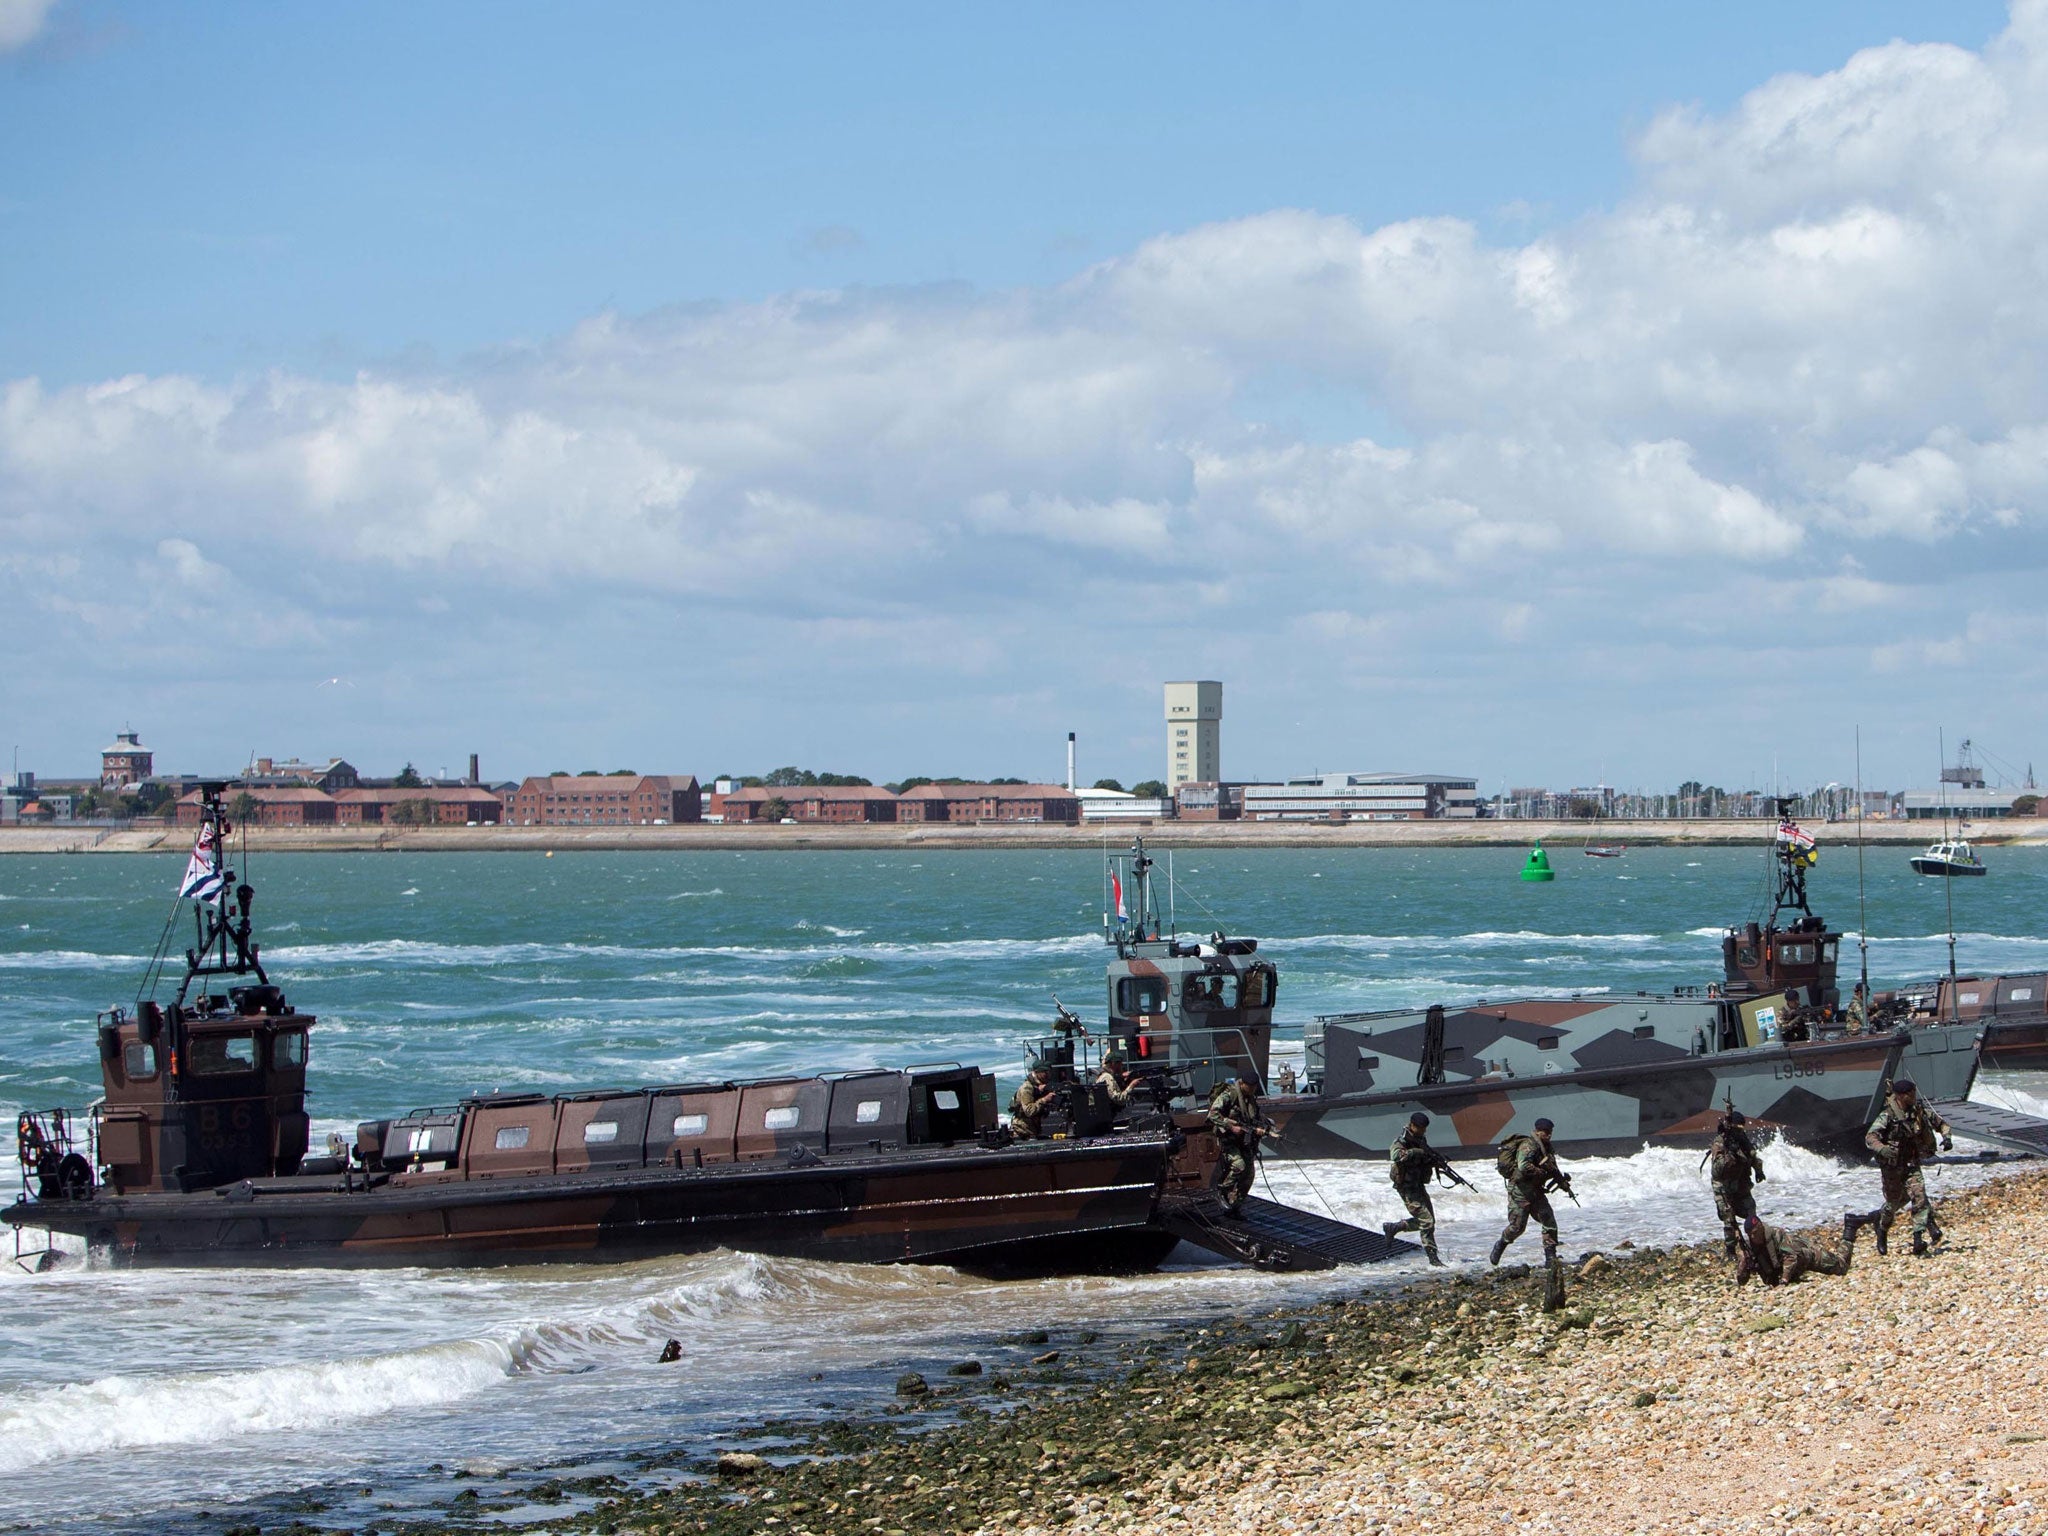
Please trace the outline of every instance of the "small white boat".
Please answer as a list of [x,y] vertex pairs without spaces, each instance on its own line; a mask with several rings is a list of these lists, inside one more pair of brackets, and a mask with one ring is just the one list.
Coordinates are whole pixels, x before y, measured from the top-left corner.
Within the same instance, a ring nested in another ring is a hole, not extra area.
[[1910,860],[1914,872],[1924,875],[1951,877],[1962,876],[1984,876],[1988,871],[1967,840],[1955,839],[1936,842]]
[[1626,844],[1589,844],[1582,849],[1585,856],[1600,858],[1616,858],[1624,856],[1626,852]]

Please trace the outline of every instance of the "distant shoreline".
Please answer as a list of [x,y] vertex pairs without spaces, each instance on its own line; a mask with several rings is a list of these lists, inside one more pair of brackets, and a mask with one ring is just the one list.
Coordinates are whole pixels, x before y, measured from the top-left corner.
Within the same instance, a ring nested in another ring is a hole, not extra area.
[[[1757,846],[1769,839],[1770,824],[1761,819],[1634,822],[1444,821],[1313,823],[1171,822],[1064,827],[1039,824],[975,825],[717,825],[542,827],[251,827],[249,845],[265,852],[676,851],[1046,849],[1124,846],[1137,834],[1158,848],[1524,848],[1541,839],[1559,861],[1574,857],[1587,841],[1628,846]],[[194,832],[187,827],[115,829],[87,827],[20,828],[0,826],[0,854],[165,853],[188,851]],[[1972,840],[1982,846],[2048,844],[2048,818],[2010,819],[1972,829]],[[1921,846],[1939,837],[1939,822],[1866,823],[1862,839],[1872,846]],[[1852,849],[1858,840],[1854,823],[1806,824],[1824,846]]]

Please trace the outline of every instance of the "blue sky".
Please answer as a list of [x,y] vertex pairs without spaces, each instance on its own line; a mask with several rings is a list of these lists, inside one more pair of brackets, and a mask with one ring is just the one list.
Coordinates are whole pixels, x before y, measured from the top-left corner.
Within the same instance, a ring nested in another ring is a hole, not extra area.
[[[1224,677],[1227,774],[1426,765],[1527,782],[1845,778],[1847,728],[1862,724],[1870,774],[1921,778],[1939,725],[2024,763],[2040,737],[2040,401],[2027,375],[2042,299],[2021,280],[2045,223],[2036,179],[1979,174],[2037,147],[2038,14],[1985,5],[892,7],[182,6],[0,0],[0,580],[19,657],[4,697],[25,762],[75,772],[125,722],[181,769],[336,751],[376,769],[483,753],[495,773],[584,766],[1053,774],[1074,728],[1089,776],[1159,771],[1158,679]],[[223,710],[193,615],[231,641],[243,693]]]

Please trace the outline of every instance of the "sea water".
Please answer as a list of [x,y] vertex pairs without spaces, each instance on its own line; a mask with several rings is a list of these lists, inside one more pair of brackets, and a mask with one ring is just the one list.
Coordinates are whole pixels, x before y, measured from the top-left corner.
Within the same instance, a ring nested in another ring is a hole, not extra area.
[[[871,1397],[904,1364],[943,1362],[989,1337],[1032,1326],[1118,1327],[1406,1283],[1412,1266],[1289,1278],[1254,1275],[1182,1251],[1156,1276],[993,1283],[941,1268],[855,1268],[724,1253],[630,1264],[479,1271],[94,1271],[80,1264],[0,1274],[0,1528],[178,1529],[202,1509],[369,1481],[403,1502],[429,1466],[592,1465],[653,1446],[705,1444],[744,1419]],[[366,1118],[503,1088],[548,1091],[956,1059],[994,1067],[1006,1096],[1058,996],[1088,1019],[1103,1014],[1102,858],[1078,851],[885,851],[257,855],[249,864],[266,964],[300,1010],[317,1014],[310,1075],[316,1137]],[[1554,885],[1522,884],[1519,850],[1186,850],[1160,862],[1160,896],[1183,932],[1251,934],[1280,966],[1283,1055],[1313,1013],[1502,997],[1627,994],[1716,978],[1723,925],[1765,915],[1770,888],[1762,849],[1640,849],[1616,861],[1558,857]],[[0,858],[0,1109],[81,1106],[99,1093],[92,1013],[134,999],[144,965],[163,937],[181,857]],[[1876,984],[1946,969],[1950,897],[1963,969],[2048,969],[2048,849],[1991,849],[1992,876],[1950,886],[1911,875],[1901,849],[1870,852],[1861,894]],[[1567,1250],[1700,1239],[1715,1229],[1697,1153],[1657,1149],[1574,1165],[1581,1208],[1563,1207]],[[1814,1223],[1874,1202],[1874,1175],[1791,1149],[1771,1148],[1759,1203],[1773,1220]],[[1274,1158],[1263,1172],[1269,1193],[1367,1225],[1402,1214],[1378,1165]],[[1501,1218],[1498,1190],[1441,1192],[1442,1245],[1467,1264],[1483,1253]],[[1853,853],[1830,848],[1811,882],[1816,907],[1845,930],[1844,977],[1856,969],[1859,896]],[[1975,1095],[2040,1114],[2048,1077],[2016,1075]],[[1984,1175],[1952,1165],[1933,1171],[1936,1194]],[[683,1342],[681,1364],[654,1363],[666,1338]]]

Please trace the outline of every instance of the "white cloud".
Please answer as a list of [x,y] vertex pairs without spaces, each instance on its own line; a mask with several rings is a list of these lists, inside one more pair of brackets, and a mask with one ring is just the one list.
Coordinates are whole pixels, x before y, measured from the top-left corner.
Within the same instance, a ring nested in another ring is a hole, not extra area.
[[0,53],[24,47],[39,34],[56,0],[0,0]]
[[[1254,646],[1273,634],[1396,648],[1465,605],[1473,644],[1563,639],[1621,611],[1704,635],[1771,604],[1826,613],[1879,669],[1946,663],[1948,643],[1887,636],[1882,621],[1953,558],[2039,569],[2047,482],[2048,0],[2029,0],[1986,52],[1891,43],[1826,74],[1769,80],[1723,114],[1671,110],[1640,137],[1641,188],[1622,205],[1518,245],[1491,245],[1466,221],[1427,217],[1367,230],[1339,217],[1287,209],[1162,235],[1046,289],[804,292],[755,304],[593,317],[563,337],[464,368],[330,380],[277,372],[219,381],[169,374],[57,389],[19,378],[0,391],[0,523],[20,599],[81,617],[112,577],[145,565],[167,582],[223,570],[249,590],[286,589],[318,619],[394,586],[406,608],[645,595],[766,623],[799,622],[842,657],[901,640],[930,655],[980,629],[1125,583],[1154,590],[1107,602],[1089,643],[1140,603],[1155,626],[1200,610],[1203,635]],[[1340,441],[1294,439],[1237,413],[1245,390],[1272,375],[1370,404],[1377,427]],[[1591,596],[1564,613],[1532,595],[1552,585]],[[0,0],[4,28],[46,8]]]

